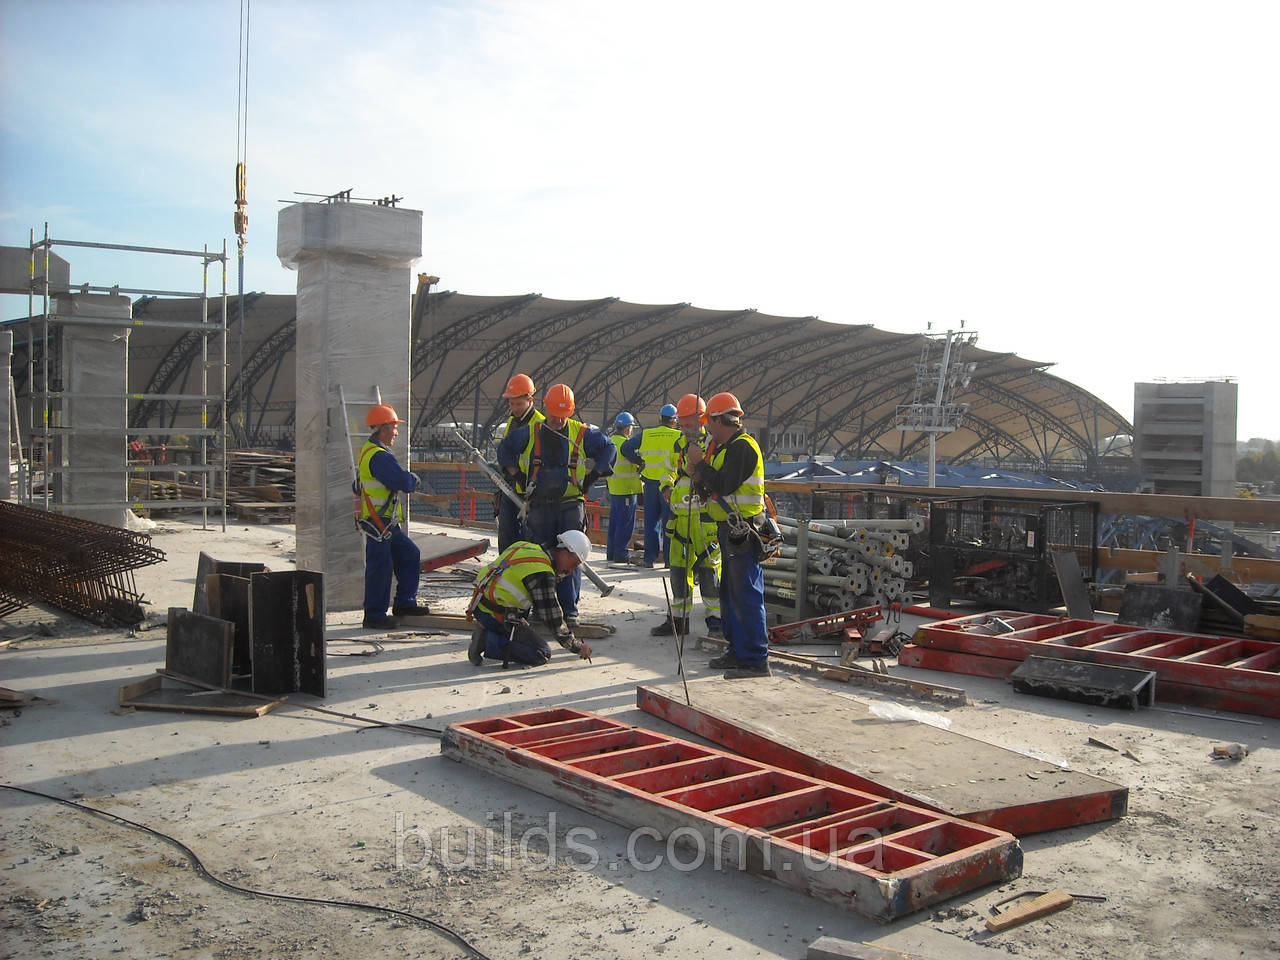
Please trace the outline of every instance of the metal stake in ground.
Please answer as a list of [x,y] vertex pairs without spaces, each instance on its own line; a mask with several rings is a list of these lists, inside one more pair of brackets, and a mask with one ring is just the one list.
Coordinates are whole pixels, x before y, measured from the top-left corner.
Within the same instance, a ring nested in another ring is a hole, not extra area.
[[676,642],[677,661],[678,671],[682,681],[686,698],[686,705],[692,705],[689,693],[682,659],[683,649],[683,636],[676,631],[670,593],[667,586],[667,581],[664,576],[662,579],[667,608],[668,616]]

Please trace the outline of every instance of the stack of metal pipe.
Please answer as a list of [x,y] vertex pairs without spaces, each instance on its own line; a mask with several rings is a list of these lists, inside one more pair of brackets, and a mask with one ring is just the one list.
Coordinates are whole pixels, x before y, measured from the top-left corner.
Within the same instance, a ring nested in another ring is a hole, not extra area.
[[[785,543],[780,555],[763,563],[766,599],[792,603],[797,598],[803,563],[806,599],[820,612],[837,612],[876,603],[885,604],[908,599],[907,581],[913,576],[913,565],[903,557],[911,534],[924,531],[924,518],[892,519],[858,519],[842,521],[802,521],[780,516],[778,520]],[[802,524],[804,529],[805,557],[798,556]]]

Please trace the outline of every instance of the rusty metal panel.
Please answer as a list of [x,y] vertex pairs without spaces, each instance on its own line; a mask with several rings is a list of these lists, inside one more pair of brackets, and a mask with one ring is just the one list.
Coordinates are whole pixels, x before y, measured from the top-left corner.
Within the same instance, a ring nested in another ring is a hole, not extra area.
[[450,724],[443,739],[444,754],[625,826],[651,829],[686,846],[703,844],[722,866],[740,869],[885,922],[975,888],[1021,875],[1022,849],[1010,834],[874,795],[580,711],[556,708]]

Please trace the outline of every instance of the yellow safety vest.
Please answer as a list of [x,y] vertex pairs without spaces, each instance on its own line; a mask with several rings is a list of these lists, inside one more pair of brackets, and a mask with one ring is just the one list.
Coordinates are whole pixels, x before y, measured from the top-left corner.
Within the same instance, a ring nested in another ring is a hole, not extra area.
[[535,544],[525,541],[516,541],[494,561],[477,573],[477,584],[469,610],[473,610],[478,600],[483,598],[488,612],[501,621],[505,610],[529,611],[533,605],[531,592],[525,585],[524,580],[535,573],[547,572],[554,576],[554,567],[546,552]]
[[371,459],[377,452],[387,452],[386,448],[370,440],[365,443],[361,450],[358,465],[358,473],[363,496],[361,496],[361,519],[369,519],[375,511],[383,522],[399,522],[402,518],[402,510],[396,491],[391,491],[378,480],[371,471]]
[[[529,428],[531,433],[533,424],[541,422],[545,420],[545,415],[540,411],[535,408],[531,417],[527,424],[519,424]],[[507,421],[504,436],[509,435],[514,427],[517,426],[517,418],[510,416]],[[525,490],[525,482],[508,477],[517,492],[523,494]]]
[[753,471],[732,494],[713,497],[706,505],[706,512],[718,522],[726,521],[730,513],[736,513],[746,518],[762,513],[765,508],[764,460],[756,440],[748,434],[740,433],[724,446],[712,451],[707,463],[714,469],[720,469],[724,461],[729,445],[739,442],[747,442],[756,452],[756,463]]
[[630,438],[618,433],[609,437],[617,449],[617,454],[613,474],[606,478],[608,488],[610,495],[622,495],[637,494],[642,491],[643,487],[640,477],[640,468],[621,454],[621,446]]
[[651,480],[660,480],[663,476],[673,472],[674,452],[675,447],[682,434],[679,429],[663,425],[645,428],[642,432],[638,452],[644,462],[644,466],[640,473],[643,478]]
[[[670,505],[672,514],[682,518],[692,511],[692,482],[686,467],[686,454],[689,444],[688,439],[682,435],[675,447],[673,464],[674,472],[665,476],[660,482],[661,489],[671,489]],[[700,434],[697,442],[699,447],[705,451],[708,437],[704,428]]]
[[[570,418],[566,423],[566,429],[568,440],[568,462],[567,466],[568,482],[562,499],[566,501],[583,498],[582,484],[588,472],[582,453],[583,437],[587,428],[582,422]],[[541,464],[541,447],[539,436],[545,420],[544,416],[543,421],[529,424],[529,435],[520,460],[521,468],[530,483],[535,483]]]

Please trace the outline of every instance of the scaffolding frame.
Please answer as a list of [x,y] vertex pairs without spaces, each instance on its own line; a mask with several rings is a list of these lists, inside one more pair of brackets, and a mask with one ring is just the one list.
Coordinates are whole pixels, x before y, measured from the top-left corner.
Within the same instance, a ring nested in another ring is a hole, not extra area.
[[[228,437],[226,412],[228,377],[228,325],[227,252],[224,238],[221,253],[193,250],[51,238],[46,220],[42,240],[31,229],[27,329],[27,379],[32,447],[25,484],[19,477],[19,501],[32,505],[36,499],[32,478],[35,437],[40,436],[43,478],[43,509],[66,513],[68,508],[181,509],[201,508],[203,528],[209,528],[209,507],[220,508],[222,532],[227,526]],[[50,390],[50,330],[70,325],[150,327],[201,331],[200,392],[192,394],[130,393],[127,363],[125,394],[76,393],[62,389]],[[200,291],[177,291],[70,283],[66,293],[134,294],[200,300],[202,321],[153,320],[55,316],[50,311],[49,254],[54,246],[72,247],[195,258],[201,261],[202,278]],[[52,479],[55,474],[115,472],[115,468],[79,467],[74,464],[62,465],[64,440],[75,433],[102,435],[102,429],[77,429],[61,422],[62,402],[67,399],[117,401],[124,405],[123,429],[120,434],[124,489],[122,502],[54,503],[52,497]],[[129,437],[143,434],[154,436],[184,435],[199,438],[199,459],[193,464],[154,464],[131,466],[128,459]],[[149,400],[200,403],[200,427],[128,427],[129,402]],[[199,475],[200,498],[169,500],[133,497],[128,487],[133,474],[152,473]],[[213,263],[221,263],[221,304],[220,319],[210,320],[209,271]],[[213,336],[221,337],[221,372],[217,394],[209,391],[209,341]],[[41,352],[39,389],[37,393],[35,351],[37,319],[40,327]],[[220,435],[220,462],[210,463],[209,439]],[[210,405],[221,405],[221,428],[209,428]],[[37,281],[37,257],[43,250],[43,274]],[[38,318],[34,312],[38,287],[43,311]],[[56,459],[50,456],[55,438],[59,442]]]

